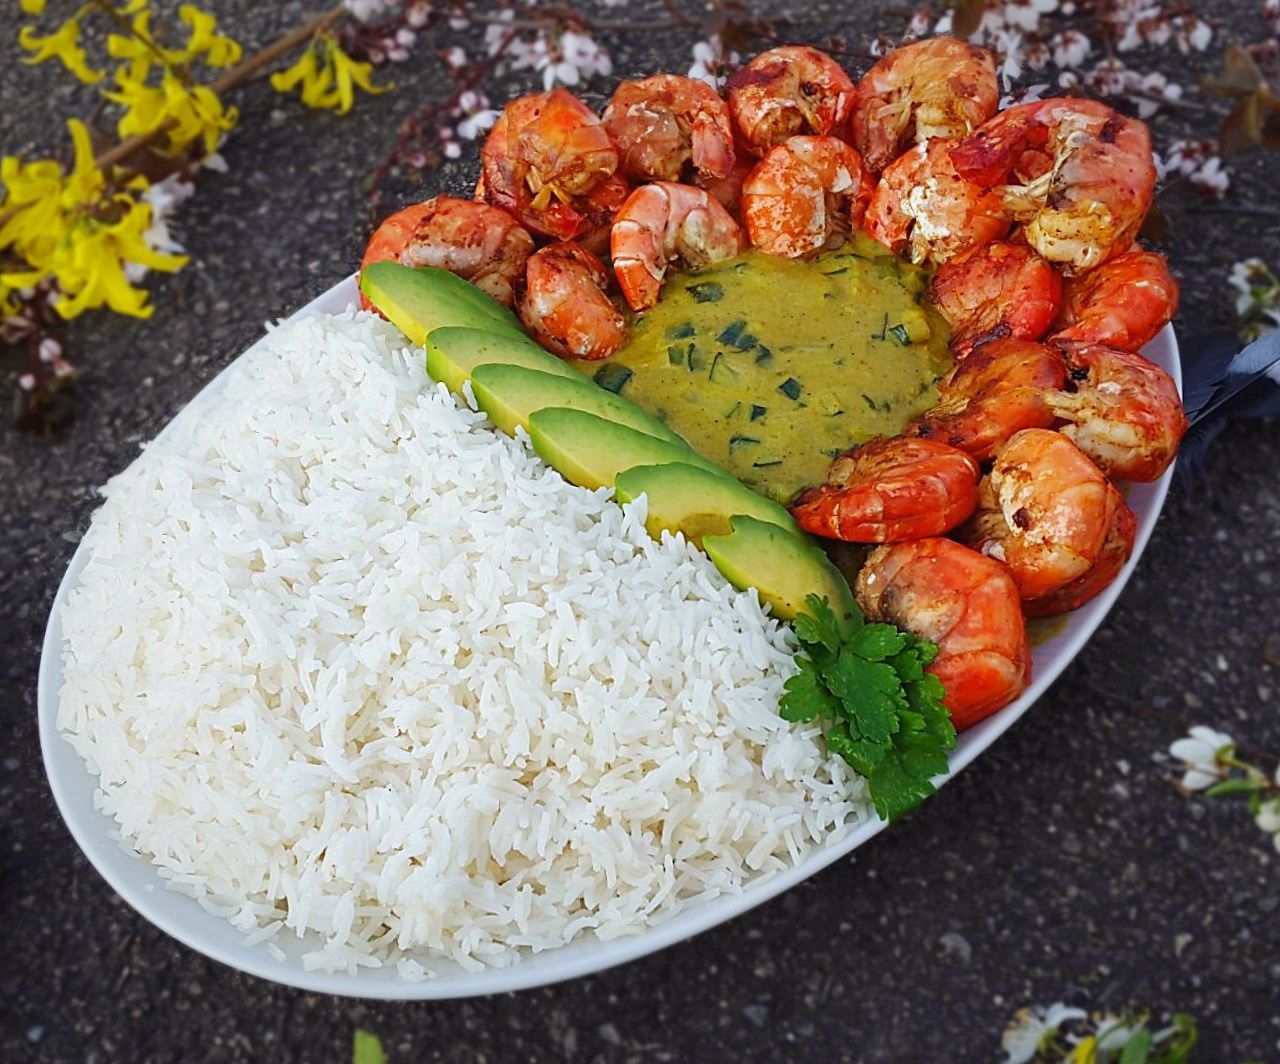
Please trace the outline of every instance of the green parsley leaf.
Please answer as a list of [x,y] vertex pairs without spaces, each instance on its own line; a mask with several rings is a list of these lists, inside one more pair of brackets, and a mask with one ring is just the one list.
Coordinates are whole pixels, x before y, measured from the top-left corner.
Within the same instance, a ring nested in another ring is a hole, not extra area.
[[935,791],[931,779],[947,770],[947,752],[955,746],[956,732],[943,702],[945,690],[936,676],[925,671],[937,654],[937,646],[887,624],[867,623],[859,612],[846,619],[837,618],[826,600],[811,596],[806,600],[807,612],[795,619],[795,630],[802,647],[796,657],[799,671],[785,683],[779,711],[788,722],[823,722],[828,752],[841,757],[867,780],[872,802],[879,815],[892,822]]
[[858,655],[871,661],[881,661],[897,654],[907,646],[908,636],[892,625],[878,623],[865,625],[850,642],[850,648]]
[[837,702],[822,684],[816,668],[810,659],[801,657],[796,660],[800,671],[784,683],[784,694],[780,702],[780,714],[786,721],[807,723],[821,716],[830,717],[835,715],[838,710]]

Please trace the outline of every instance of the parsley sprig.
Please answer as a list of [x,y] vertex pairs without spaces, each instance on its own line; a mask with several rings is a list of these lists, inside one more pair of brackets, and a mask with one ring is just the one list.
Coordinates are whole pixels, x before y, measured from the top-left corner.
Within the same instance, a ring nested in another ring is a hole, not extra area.
[[931,777],[947,770],[947,751],[955,746],[956,733],[942,699],[945,692],[939,680],[924,670],[937,654],[937,646],[887,624],[868,623],[855,606],[849,616],[838,621],[826,599],[811,595],[806,599],[807,609],[792,622],[803,648],[796,658],[800,671],[786,681],[779,712],[788,722],[822,721],[828,750],[839,755],[868,780],[871,799],[879,816],[892,822],[935,792]]

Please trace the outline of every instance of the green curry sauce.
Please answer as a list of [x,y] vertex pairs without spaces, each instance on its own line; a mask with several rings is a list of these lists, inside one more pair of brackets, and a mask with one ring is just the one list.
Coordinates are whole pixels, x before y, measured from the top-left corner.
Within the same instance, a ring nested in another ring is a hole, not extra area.
[[802,487],[822,482],[832,457],[877,434],[895,434],[912,417],[936,403],[936,382],[950,367],[946,325],[923,297],[929,277],[920,269],[902,261],[861,233],[847,245],[809,261],[787,260],[752,251],[699,273],[670,275],[657,305],[634,319],[629,343],[606,362],[577,362],[578,369],[662,419],[701,453],[759,492],[785,503]]

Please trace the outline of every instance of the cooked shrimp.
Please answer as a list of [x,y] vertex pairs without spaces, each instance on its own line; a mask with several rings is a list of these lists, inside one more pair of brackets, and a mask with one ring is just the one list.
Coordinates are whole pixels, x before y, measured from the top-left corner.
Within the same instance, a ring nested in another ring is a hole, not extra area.
[[857,83],[850,123],[853,141],[871,170],[879,173],[913,143],[922,143],[934,137],[952,138],[967,135],[988,120],[997,110],[1000,95],[991,52],[945,35],[921,40],[891,51],[878,61]]
[[1010,336],[1028,340],[1038,340],[1045,335],[1058,312],[1063,290],[1062,278],[1052,266],[1026,245],[997,241],[971,249],[939,267],[928,292],[934,305],[952,327],[950,346],[957,358],[964,358],[975,346],[992,339]]
[[870,620],[891,622],[938,646],[938,654],[927,670],[937,676],[946,691],[944,702],[957,729],[965,729],[1013,700],[1025,689],[1030,677],[1030,656],[1027,635],[1016,584],[1003,564],[948,539],[928,538],[879,547],[872,552],[855,583],[855,596]]
[[1071,278],[1065,286],[1062,308],[1052,339],[1088,341],[1132,352],[1137,351],[1154,337],[1176,314],[1180,287],[1171,274],[1164,256],[1138,249],[1113,259],[1081,276]]
[[1074,610],[1097,595],[1117,577],[1132,553],[1136,537],[1137,519],[1133,511],[1123,501],[1115,512],[1106,538],[1096,561],[1083,575],[1054,592],[1022,602],[1024,613],[1029,617],[1045,617]]
[[741,213],[751,244],[770,254],[794,258],[842,245],[851,231],[859,225],[874,186],[857,151],[841,140],[830,136],[793,136],[769,151],[747,178],[742,188]]
[[749,151],[759,156],[791,136],[804,133],[826,135],[836,130],[846,122],[854,96],[854,84],[837,62],[816,48],[788,45],[762,52],[731,76],[728,83],[729,106],[740,138]]
[[1057,591],[1085,575],[1097,561],[1112,525],[1115,511],[1125,505],[1122,497],[1097,466],[1064,435],[1048,429],[1029,429],[1014,434],[998,453],[989,473],[981,480],[976,514],[958,531],[957,538],[963,543],[1006,564],[1024,599],[1039,598]]
[[517,98],[506,106],[488,136],[481,151],[483,193],[489,203],[509,211],[532,231],[567,240],[579,235],[585,223],[582,214],[574,208],[578,200],[616,171],[619,153],[596,115],[565,88],[545,93],[536,93]]
[[610,236],[612,225],[620,209],[633,190],[631,184],[619,174],[615,174],[599,184],[577,202],[574,207],[582,218],[576,242],[604,260],[609,258]]
[[893,162],[881,176],[865,215],[865,228],[873,238],[897,253],[906,253],[912,262],[943,263],[972,247],[1002,238],[1012,223],[999,195],[961,177],[951,162],[949,151],[954,141],[937,139],[916,146]]
[[728,174],[721,178],[712,178],[698,174],[694,176],[692,183],[707,192],[732,214],[737,215],[743,186],[747,177],[754,168],[756,161],[745,148],[739,148],[734,166]]
[[1068,390],[1054,393],[1047,400],[1053,414],[1068,423],[1060,429],[1110,477],[1142,482],[1157,480],[1173,461],[1188,424],[1176,385],[1162,368],[1140,355],[1082,341],[1055,344],[1061,350],[1068,370]]
[[951,158],[960,175],[989,189],[997,186],[1004,206],[1024,228],[1024,237],[1046,260],[1062,264],[1067,273],[1083,272],[1125,252],[1132,243],[1153,199],[1156,175],[1148,129],[1143,122],[1123,116],[1101,102],[1076,98],[1054,98],[1017,105],[1001,112],[953,148]]
[[710,85],[689,77],[666,74],[620,83],[601,116],[605,129],[618,147],[622,172],[636,181],[681,181],[693,173],[712,179],[724,178],[732,171],[735,160],[734,142],[728,106]]
[[529,258],[526,269],[526,291],[519,307],[520,319],[543,346],[561,356],[588,359],[602,359],[614,353],[626,338],[625,320],[606,293],[609,281],[608,270],[594,254],[575,243],[557,243],[543,248]]
[[369,241],[361,265],[391,259],[408,266],[438,266],[462,277],[509,307],[535,243],[529,233],[505,211],[471,200],[442,195],[398,211],[382,222]]
[[694,270],[737,255],[742,249],[742,236],[737,221],[703,189],[676,183],[658,182],[642,186],[632,193],[619,212],[611,230],[611,245],[613,265],[623,294],[633,309],[642,310],[655,304],[668,266],[674,259]]
[[960,450],[927,440],[898,437],[874,439],[832,461],[825,484],[802,492],[790,508],[801,528],[817,535],[852,542],[881,543],[939,535],[957,526],[972,513],[977,503],[978,463]]
[[905,434],[945,443],[965,451],[980,462],[988,460],[1014,433],[1029,428],[1048,428],[1056,417],[1049,402],[1063,384],[1067,372],[1060,357],[1046,345],[1010,338],[993,340],[975,349],[939,386],[940,402],[909,425]]

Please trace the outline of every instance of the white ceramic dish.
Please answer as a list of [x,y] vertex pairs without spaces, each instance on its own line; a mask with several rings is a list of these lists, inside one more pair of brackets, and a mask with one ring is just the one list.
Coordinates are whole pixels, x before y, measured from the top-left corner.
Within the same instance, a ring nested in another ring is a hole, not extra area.
[[[227,965],[267,979],[313,991],[361,997],[406,1000],[462,997],[523,989],[592,973],[641,957],[724,922],[798,884],[869,840],[885,825],[869,822],[836,843],[813,852],[800,865],[749,887],[745,891],[692,906],[666,922],[633,937],[607,942],[586,939],[527,958],[511,967],[469,973],[450,961],[429,965],[436,978],[407,983],[390,967],[356,974],[307,972],[298,960],[305,947],[292,937],[279,939],[287,959],[275,960],[263,945],[245,946],[239,933],[187,897],[166,889],[153,866],[125,850],[112,835],[114,823],[94,808],[95,779],[70,744],[62,740],[55,724],[58,694],[62,683],[60,609],[88,559],[82,547],[75,553],[58,590],[44,640],[39,675],[38,712],[43,758],[57,804],[76,842],[113,889],[147,919],[183,943]],[[1034,680],[1020,699],[963,734],[951,759],[950,777],[965,767],[1024,714],[1082,648],[1121,593],[1151,534],[1168,489],[1170,472],[1154,484],[1132,485],[1127,497],[1139,520],[1134,555],[1121,575],[1098,597],[1068,617],[1062,630],[1034,649]],[[354,276],[331,288],[293,316],[341,311],[358,297]],[[1167,326],[1145,352],[1181,382],[1178,351],[1173,331]],[[195,416],[217,396],[236,367],[234,362],[191,401],[178,418]]]

